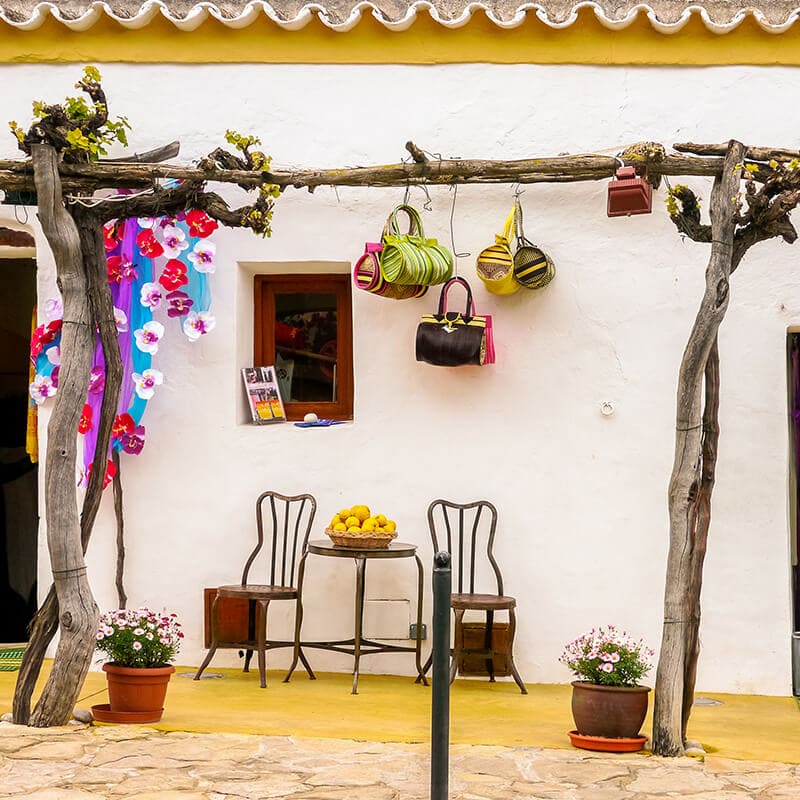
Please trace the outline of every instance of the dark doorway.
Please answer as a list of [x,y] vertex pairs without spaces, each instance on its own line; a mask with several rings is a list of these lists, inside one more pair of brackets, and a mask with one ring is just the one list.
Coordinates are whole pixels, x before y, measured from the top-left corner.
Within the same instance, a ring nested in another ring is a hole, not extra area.
[[24,642],[28,639],[27,627],[36,610],[37,542],[38,536],[38,493],[37,466],[26,451],[29,371],[29,348],[32,312],[36,301],[36,268],[34,259],[0,259],[0,610],[0,642]]

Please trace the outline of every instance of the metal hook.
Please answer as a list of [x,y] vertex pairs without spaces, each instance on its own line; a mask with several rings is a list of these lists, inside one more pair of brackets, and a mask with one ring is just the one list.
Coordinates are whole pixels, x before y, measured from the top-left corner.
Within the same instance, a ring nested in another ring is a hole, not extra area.
[[512,193],[516,201],[523,194],[525,190],[521,189],[521,183],[517,182],[512,185]]
[[450,214],[450,230],[451,246],[454,258],[455,273],[458,278],[458,258],[466,258],[470,256],[471,252],[458,252],[454,240],[454,216],[456,204],[458,188],[458,184],[450,184],[449,190],[453,192]]
[[430,195],[426,184],[421,184],[420,187],[423,191],[425,195],[426,199],[423,204],[423,209],[426,211],[432,211],[432,200]]
[[409,201],[410,197],[410,181],[407,180],[406,183],[403,201],[403,205],[407,205]]
[[616,155],[614,156],[615,160],[619,162],[620,168],[624,168],[625,164],[623,160],[620,156]]

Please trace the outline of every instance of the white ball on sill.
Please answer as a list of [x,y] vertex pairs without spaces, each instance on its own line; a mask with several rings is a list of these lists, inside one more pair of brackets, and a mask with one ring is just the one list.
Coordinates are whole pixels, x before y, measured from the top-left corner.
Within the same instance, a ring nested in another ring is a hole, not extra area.
[[312,412],[305,414],[304,419],[304,423],[315,423],[319,421],[317,414]]

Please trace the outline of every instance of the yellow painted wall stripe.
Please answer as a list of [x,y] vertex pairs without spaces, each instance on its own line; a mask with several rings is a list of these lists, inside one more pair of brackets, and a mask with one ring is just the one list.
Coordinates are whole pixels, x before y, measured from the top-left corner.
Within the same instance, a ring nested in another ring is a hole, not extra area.
[[696,14],[678,34],[660,34],[653,29],[644,14],[624,30],[612,31],[602,25],[590,10],[582,11],[576,24],[557,31],[543,24],[532,14],[517,28],[504,31],[478,12],[463,28],[447,29],[422,12],[415,23],[404,32],[391,32],[368,14],[349,32],[334,32],[315,19],[299,31],[285,31],[264,17],[244,29],[233,29],[211,18],[193,31],[181,31],[159,16],[142,29],[129,30],[105,17],[86,31],[77,32],[50,18],[37,30],[21,31],[0,22],[0,63],[122,62],[145,63],[334,63],[372,64],[389,63],[422,64],[481,62],[492,63],[678,65],[721,65],[725,64],[800,65],[800,22],[783,34],[768,34],[750,17],[731,33],[721,35],[710,32]]

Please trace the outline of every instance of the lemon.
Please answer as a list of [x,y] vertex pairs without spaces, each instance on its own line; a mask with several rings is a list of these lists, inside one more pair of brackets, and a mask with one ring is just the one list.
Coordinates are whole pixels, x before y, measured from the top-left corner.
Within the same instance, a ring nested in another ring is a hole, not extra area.
[[350,515],[351,517],[351,509],[347,508],[342,510],[341,510],[338,515],[339,517],[342,521],[346,520]]
[[383,514],[379,514],[375,516],[376,522],[381,526],[385,525],[387,521],[387,519]]
[[351,513],[358,518],[359,522],[362,522],[367,519],[370,515],[370,510],[368,506],[364,505],[357,505],[352,507]]
[[360,520],[356,516],[352,515],[343,520],[348,528],[355,526],[360,526]]
[[337,522],[331,527],[335,531],[342,532],[347,530],[347,528],[345,524],[341,522],[337,520]]
[[363,521],[361,526],[363,531],[374,531],[377,526],[377,522],[372,518],[368,518]]
[[330,528],[334,528],[336,524],[340,523],[341,521],[339,516],[338,515],[333,517],[329,525]]
[[395,522],[391,520],[387,520],[384,526],[385,531],[390,532],[395,532],[396,528],[396,524]]
[[352,525],[347,528],[347,532],[352,533],[360,533],[362,529],[361,528],[360,526],[356,525]]

